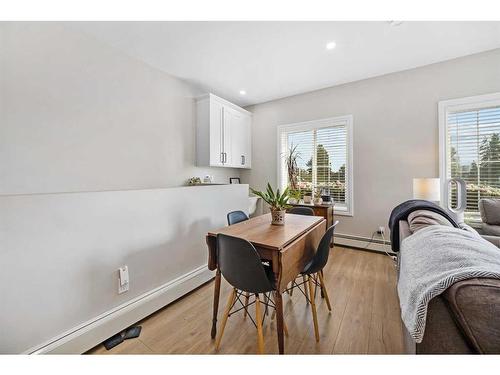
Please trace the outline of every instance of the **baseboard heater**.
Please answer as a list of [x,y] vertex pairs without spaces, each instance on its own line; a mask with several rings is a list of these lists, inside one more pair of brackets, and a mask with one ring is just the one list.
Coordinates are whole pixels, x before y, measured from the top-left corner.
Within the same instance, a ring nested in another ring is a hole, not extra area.
[[35,348],[28,350],[22,354],[81,354],[95,346],[106,339],[164,307],[212,279],[215,273],[208,270],[207,265],[203,265],[182,276],[168,282],[129,301],[62,334]]
[[385,253],[394,254],[391,248],[390,241],[382,241],[384,240],[374,238],[372,239],[366,237],[350,235],[347,234],[335,233],[334,238],[334,243],[340,246],[345,246],[358,249],[380,252]]

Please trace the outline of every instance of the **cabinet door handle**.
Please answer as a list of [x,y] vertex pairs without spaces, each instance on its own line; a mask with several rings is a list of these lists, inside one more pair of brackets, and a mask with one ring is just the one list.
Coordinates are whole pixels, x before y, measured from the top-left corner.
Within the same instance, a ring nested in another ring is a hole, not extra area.
[[223,162],[226,163],[227,163],[227,153],[224,152],[223,155],[224,155]]
[[241,164],[244,165],[245,165],[245,156],[243,155],[241,155]]
[[221,163],[224,163],[224,154],[222,151],[220,154],[220,159]]

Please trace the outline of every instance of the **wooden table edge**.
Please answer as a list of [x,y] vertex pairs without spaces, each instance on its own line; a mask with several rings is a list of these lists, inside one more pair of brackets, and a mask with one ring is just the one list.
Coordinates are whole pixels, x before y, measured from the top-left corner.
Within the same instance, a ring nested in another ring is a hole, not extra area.
[[[322,222],[326,220],[324,217],[318,216],[313,216],[321,220],[315,222],[299,233],[295,236],[290,239],[279,247],[272,246],[262,243],[255,241],[248,241],[256,246],[272,250],[281,251],[300,237],[322,223]],[[209,231],[205,237],[216,237],[218,233],[213,232]],[[284,224],[286,226],[286,220]],[[239,223],[232,225],[238,225]],[[271,225],[273,224],[268,224]],[[223,227],[226,228],[228,227]]]

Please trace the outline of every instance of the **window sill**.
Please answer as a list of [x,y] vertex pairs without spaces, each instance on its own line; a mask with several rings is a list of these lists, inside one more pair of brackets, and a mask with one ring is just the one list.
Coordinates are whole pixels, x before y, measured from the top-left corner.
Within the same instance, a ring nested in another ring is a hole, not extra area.
[[343,216],[352,217],[354,216],[352,212],[347,211],[337,210],[334,209],[334,215]]

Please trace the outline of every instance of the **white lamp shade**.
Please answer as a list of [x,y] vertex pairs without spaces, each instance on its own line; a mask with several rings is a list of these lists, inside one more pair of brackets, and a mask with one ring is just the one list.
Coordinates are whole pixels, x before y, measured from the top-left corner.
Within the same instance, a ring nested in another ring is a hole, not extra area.
[[440,192],[441,188],[440,183],[440,178],[413,178],[413,195],[414,199],[421,199],[435,202],[440,201]]

